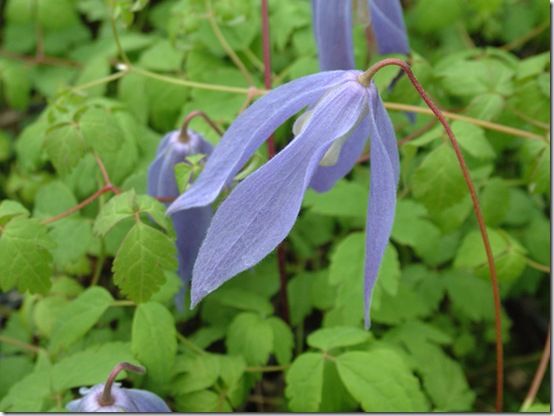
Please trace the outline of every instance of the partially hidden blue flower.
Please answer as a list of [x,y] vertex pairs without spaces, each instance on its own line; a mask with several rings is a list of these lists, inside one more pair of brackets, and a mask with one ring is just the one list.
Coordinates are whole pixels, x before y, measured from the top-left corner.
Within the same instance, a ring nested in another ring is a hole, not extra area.
[[153,413],[169,413],[171,411],[165,402],[155,394],[145,390],[121,388],[118,384],[111,385],[111,395],[113,399],[113,403],[108,405],[101,405],[101,398],[104,388],[104,384],[98,384],[90,388],[83,387],[78,390],[82,397],[70,402],[65,407],[71,412],[77,413],[88,412],[102,412]]
[[[156,198],[165,197],[176,198],[179,194],[178,186],[175,179],[174,168],[177,163],[184,162],[187,156],[199,154],[209,155],[212,151],[212,146],[199,134],[189,129],[184,140],[179,131],[168,133],[161,141],[157,150],[156,157],[149,167],[148,174],[148,194]],[[186,288],[191,277],[194,261],[212,218],[212,208],[208,205],[176,212],[171,216],[177,237],[176,242],[178,254],[178,272]],[[178,307],[183,302],[177,302]],[[180,294],[184,294],[184,288]]]
[[[352,34],[352,0],[312,0],[313,23],[321,70],[325,71],[341,69],[346,70],[355,68]],[[368,6],[372,28],[375,36],[378,50],[380,54],[389,54],[393,53],[408,54],[410,50],[400,0],[368,0]]]
[[320,191],[325,191],[352,169],[365,144],[367,137],[371,137],[370,192],[366,229],[365,280],[365,319],[368,327],[371,296],[382,257],[390,235],[394,217],[399,170],[398,150],[393,128],[374,83],[366,87],[358,79],[361,71],[328,71],[304,77],[278,87],[254,103],[235,120],[209,158],[203,171],[189,189],[170,205],[168,212],[172,215],[192,209],[209,206],[218,196],[227,183],[246,163],[256,150],[280,125],[306,107],[311,108],[296,121],[294,139],[274,157],[238,184],[221,204],[214,216],[194,265],[191,294],[192,306],[235,275],[255,265],[273,250],[287,235],[296,221],[304,194],[309,186]]

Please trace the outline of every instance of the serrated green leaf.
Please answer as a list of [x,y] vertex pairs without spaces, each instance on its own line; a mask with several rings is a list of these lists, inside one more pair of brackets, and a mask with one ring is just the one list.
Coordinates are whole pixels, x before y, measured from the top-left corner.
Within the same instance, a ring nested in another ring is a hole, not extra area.
[[490,160],[496,156],[493,148],[486,138],[485,133],[483,129],[467,122],[461,121],[456,121],[452,123],[452,129],[462,149],[472,156],[478,159]]
[[358,183],[341,180],[328,192],[322,193],[317,193],[311,190],[306,193],[303,203],[304,207],[309,207],[311,211],[319,214],[335,216],[355,217],[365,219],[367,210],[368,190]]
[[16,286],[21,293],[27,290],[33,293],[46,293],[51,285],[50,278],[52,274],[52,256],[50,251],[54,248],[55,244],[47,232],[47,228],[35,219],[27,219],[19,216],[8,222],[0,231],[0,284],[4,292]]
[[229,326],[226,340],[226,344],[229,354],[242,355],[248,364],[253,365],[263,365],[268,361],[270,353],[273,351],[273,330],[271,324],[266,320],[256,314],[245,312],[236,316]]
[[77,124],[64,124],[48,130],[44,143],[45,149],[52,163],[60,175],[64,175],[70,172],[77,164],[82,157],[86,149],[86,146]]
[[60,314],[60,318],[53,327],[50,348],[52,351],[56,351],[67,348],[89,331],[98,321],[113,301],[111,294],[103,288],[99,287],[91,287],[78,296],[76,299],[66,305]]
[[105,155],[109,155],[113,152],[117,151],[121,145],[122,141],[123,133],[115,117],[108,110],[97,108],[89,108],[80,118],[79,123],[80,129],[86,143],[99,153],[101,158]]
[[13,218],[19,216],[29,216],[29,211],[22,205],[19,202],[10,200],[3,200],[0,204],[0,225],[3,225]]
[[158,385],[157,389],[161,389],[163,384],[168,382],[172,374],[177,348],[177,343],[174,318],[168,310],[160,304],[153,302],[148,302],[138,306],[134,315],[132,327],[132,341],[131,345],[133,354],[147,369],[147,376],[153,385]]
[[324,362],[324,356],[320,353],[304,353],[296,358],[287,372],[286,377],[286,381],[287,385],[285,394],[289,400],[289,407],[292,412],[318,412],[322,397]]
[[166,214],[166,206],[162,203],[158,201],[154,198],[148,195],[136,195],[136,204],[139,212],[144,213],[150,215],[153,220],[160,226],[166,230],[169,228],[169,218]]
[[339,327],[326,328],[316,331],[309,335],[307,339],[307,342],[311,347],[320,349],[327,352],[338,347],[349,347],[363,343],[369,340],[370,336],[368,332],[356,327]]
[[180,373],[172,383],[172,392],[176,395],[181,395],[209,388],[215,384],[219,376],[220,367],[218,357],[212,354],[198,354],[179,355],[175,363],[175,371]]
[[134,191],[129,191],[124,193],[117,195],[112,198],[103,206],[94,223],[94,233],[104,236],[117,224],[125,219],[134,216],[134,205],[135,195]]
[[348,352],[339,356],[336,361],[339,374],[348,391],[360,403],[363,410],[367,412],[424,412],[428,410],[428,405],[419,384],[418,380],[411,372],[400,356],[392,350],[386,349],[375,349],[368,352],[356,351]]
[[411,183],[414,195],[417,199],[423,202],[430,212],[440,211],[458,203],[463,199],[467,192],[464,180],[456,158],[452,149],[445,145],[441,145],[428,154],[422,163],[413,174]]

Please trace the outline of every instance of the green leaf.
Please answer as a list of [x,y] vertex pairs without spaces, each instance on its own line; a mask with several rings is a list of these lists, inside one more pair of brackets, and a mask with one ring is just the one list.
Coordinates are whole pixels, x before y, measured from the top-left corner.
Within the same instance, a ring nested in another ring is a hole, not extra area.
[[452,129],[462,149],[472,156],[478,159],[489,160],[495,158],[495,153],[493,148],[486,137],[483,129],[467,122],[461,121],[456,121],[452,123]]
[[103,206],[94,223],[94,233],[104,236],[117,224],[125,219],[133,216],[135,211],[134,206],[135,195],[134,191],[130,191],[117,195],[112,198]]
[[77,164],[85,152],[87,146],[83,139],[80,131],[78,125],[72,123],[68,123],[53,127],[47,131],[44,143],[45,149],[52,163],[60,175],[64,175],[70,172]]
[[171,271],[177,269],[176,247],[171,238],[159,231],[138,221],[128,232],[117,253],[112,269],[114,273],[114,281],[126,296],[136,302],[147,302],[153,294],[158,291],[165,281],[165,271]]
[[272,325],[266,320],[256,314],[245,312],[236,316],[229,326],[226,340],[226,344],[229,354],[242,355],[248,364],[253,365],[263,365],[268,361],[270,353],[273,351],[274,342]]
[[291,330],[284,321],[276,317],[270,317],[268,320],[273,332],[273,350],[278,363],[281,365],[285,365],[290,363],[292,356],[292,350],[294,346],[294,338]]
[[0,81],[2,81],[1,86],[7,102],[11,107],[17,110],[26,110],[28,106],[29,102],[31,86],[28,69],[21,64],[22,63],[2,59],[0,62]]
[[304,353],[296,358],[287,372],[286,377],[286,381],[287,385],[285,393],[289,401],[289,407],[292,412],[318,412],[322,397],[324,362],[324,356],[320,353]]
[[97,323],[100,318],[112,303],[113,299],[109,292],[103,288],[99,287],[91,287],[78,296],[76,299],[66,305],[60,314],[60,318],[55,324],[53,328],[50,346],[51,351],[58,351],[61,349],[66,349],[82,337]]
[[49,234],[56,243],[56,247],[52,253],[56,264],[62,267],[69,265],[73,262],[77,261],[80,257],[86,253],[93,240],[92,229],[90,221],[82,218],[68,218],[61,221],[54,223]]
[[162,305],[154,302],[148,302],[138,306],[134,315],[132,327],[132,344],[131,344],[133,355],[147,368],[147,376],[152,383],[161,387],[165,383],[167,383],[171,377],[174,365],[177,347],[175,324],[172,314]]
[[0,225],[3,225],[13,218],[19,216],[29,216],[29,211],[22,205],[19,202],[10,200],[3,200],[0,204]]
[[[95,345],[66,357],[62,359],[54,365],[52,373],[52,380],[54,388],[59,391],[82,386],[90,386],[105,382],[112,369],[118,364],[122,362],[139,363],[132,357],[130,344],[126,342],[109,342],[99,345]],[[124,373],[121,373],[117,379],[123,378]]]
[[480,197],[481,208],[487,225],[493,227],[503,222],[510,205],[510,187],[500,178],[491,178],[487,183]]
[[51,285],[50,278],[52,274],[52,256],[50,251],[55,245],[47,232],[47,228],[35,219],[27,219],[20,216],[12,219],[0,230],[0,284],[4,292],[16,286],[21,293],[27,290],[33,293],[46,293]]
[[375,349],[368,352],[354,351],[345,353],[339,356],[336,361],[339,374],[348,391],[360,403],[363,410],[367,412],[424,412],[428,410],[428,405],[420,387],[419,382],[399,355],[391,349]]
[[[73,193],[65,183],[55,180],[41,187],[38,191],[35,197],[34,216],[38,218],[47,218],[59,214],[76,205],[77,201]],[[72,216],[77,217],[77,213]]]
[[224,396],[217,394],[210,390],[205,390],[177,396],[176,401],[176,410],[179,412],[187,412],[196,413],[200,412],[204,413],[211,412],[230,412],[232,410]]
[[545,265],[550,264],[550,222],[543,216],[536,215],[525,230],[523,239],[526,247],[529,251],[532,258]]
[[[96,56],[93,56],[85,65],[76,81],[77,85],[85,84],[108,76],[110,72],[110,66],[107,57],[100,55]],[[105,94],[107,87],[107,83],[101,83],[86,90],[87,96],[101,96]]]
[[309,207],[312,212],[324,215],[351,217],[355,217],[365,219],[367,210],[368,190],[360,184],[344,180],[340,180],[329,192],[320,193],[310,190],[306,193],[303,203],[304,207]]
[[172,382],[172,392],[176,395],[180,395],[206,389],[214,385],[219,377],[219,363],[218,356],[211,354],[195,354],[178,355],[175,365],[175,371],[179,373],[178,377]]
[[4,397],[12,386],[25,377],[33,371],[33,363],[30,357],[22,355],[16,355],[12,356],[6,356],[2,358],[2,376],[0,379],[0,397]]
[[97,108],[89,108],[82,116],[79,121],[81,131],[86,143],[99,153],[102,159],[104,155],[108,156],[113,152],[117,151],[121,145],[122,141],[123,133],[115,117],[108,110]]
[[444,144],[429,153],[421,164],[413,174],[411,183],[414,195],[419,200],[423,202],[430,212],[437,212],[452,206],[458,203],[463,199],[467,192],[464,180],[456,158],[452,149],[448,145]]
[[307,339],[307,344],[314,348],[318,348],[326,352],[339,347],[349,347],[363,343],[369,340],[370,336],[368,332],[356,327],[339,327],[326,328],[318,330],[309,335]]
[[444,278],[448,295],[454,308],[462,314],[475,321],[488,320],[492,320],[494,316],[494,310],[491,287],[488,281],[478,278],[470,274],[457,271],[449,271]]

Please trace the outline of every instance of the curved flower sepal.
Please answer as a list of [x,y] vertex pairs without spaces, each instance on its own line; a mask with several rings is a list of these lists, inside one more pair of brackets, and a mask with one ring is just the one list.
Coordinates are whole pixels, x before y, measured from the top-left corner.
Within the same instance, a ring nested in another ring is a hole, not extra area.
[[[197,154],[209,155],[212,151],[212,147],[200,134],[188,129],[186,142],[180,141],[179,132],[175,131],[168,134],[163,138],[158,147],[156,158],[149,167],[148,176],[148,193],[153,197],[171,197],[176,198],[179,194],[178,186],[175,179],[174,168],[177,163],[185,161],[185,157]],[[200,246],[205,236],[213,215],[211,206],[196,208],[179,211],[171,216],[176,234],[176,243],[178,251],[178,272],[185,287],[186,287],[192,275],[192,269]],[[179,300],[184,294],[184,287],[177,296],[176,303],[179,308],[183,303]]]
[[312,0],[313,24],[321,71],[337,70],[339,69],[346,70],[355,68],[352,34],[352,0]]
[[368,0],[368,5],[371,16],[371,24],[376,40],[378,50],[380,54],[387,54],[398,53],[408,55],[410,51],[406,29],[400,0]]
[[83,387],[78,390],[82,397],[70,402],[65,407],[71,412],[77,413],[92,412],[126,412],[133,413],[137,412],[158,413],[169,413],[172,411],[163,400],[155,394],[145,390],[121,388],[117,383],[111,386],[111,394],[114,402],[109,405],[101,405],[101,398],[104,388],[104,384],[98,384],[90,388]]
[[364,317],[365,327],[369,328],[371,322],[370,317],[371,300],[379,269],[392,229],[396,206],[396,194],[399,177],[399,159],[396,139],[392,125],[377,90],[373,86],[370,90],[370,106],[368,118],[369,122],[371,146],[370,151],[370,194],[367,212],[366,227],[366,239],[364,277],[364,300],[365,310]]
[[320,162],[333,143],[352,133],[359,122],[367,113],[367,90],[354,79],[328,90],[314,107],[313,111],[299,135],[283,150],[239,184],[220,206],[214,217],[194,266],[191,295],[192,306],[196,305],[201,299],[238,273],[256,264],[268,254],[286,237],[297,218],[304,194]]

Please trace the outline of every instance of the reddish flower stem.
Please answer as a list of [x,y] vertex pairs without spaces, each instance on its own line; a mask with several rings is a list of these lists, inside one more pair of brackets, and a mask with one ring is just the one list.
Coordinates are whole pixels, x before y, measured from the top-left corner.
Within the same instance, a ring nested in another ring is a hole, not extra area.
[[[262,42],[263,52],[264,74],[264,85],[266,89],[270,90],[272,85],[271,64],[270,30],[268,4],[268,0],[261,0],[261,7]],[[287,324],[290,320],[289,306],[287,290],[286,259],[286,254],[284,245],[280,244],[276,250],[280,283],[280,294],[281,316]],[[269,159],[276,155],[276,147],[273,134],[267,140]]]
[[188,114],[185,118],[182,125],[180,133],[179,140],[185,143],[188,141],[188,127],[190,123],[193,119],[197,117],[201,117],[218,135],[222,136],[223,132],[217,124],[204,112],[199,110],[195,110]]
[[474,212],[478,223],[486,254],[488,263],[493,295],[495,312],[496,350],[496,411],[501,413],[503,405],[503,350],[501,326],[501,305],[499,289],[494,258],[487,231],[486,226],[475,187],[473,183],[466,163],[456,138],[445,117],[440,110],[429,97],[413,73],[409,65],[400,59],[389,58],[376,63],[359,77],[359,81],[364,85],[368,86],[375,74],[383,67],[392,65],[399,66],[406,74],[421,97],[442,125],[451,143],[456,155],[472,200]]
[[48,224],[52,223],[69,216],[80,210],[93,202],[105,193],[114,191],[114,187],[110,184],[104,186],[93,194],[78,204],[61,213],[54,216],[46,219],[41,222],[44,224]]
[[521,412],[526,412],[533,403],[538,392],[540,386],[545,374],[548,364],[550,357],[550,345],[551,341],[550,330],[550,324],[549,326],[547,336],[544,347],[540,362],[535,373],[532,383],[521,408]]
[[109,375],[104,387],[102,394],[99,399],[98,403],[102,406],[108,406],[113,405],[115,401],[111,393],[111,389],[114,382],[119,374],[123,371],[131,371],[139,374],[143,374],[146,370],[142,367],[138,366],[125,362],[123,362],[116,365]]

